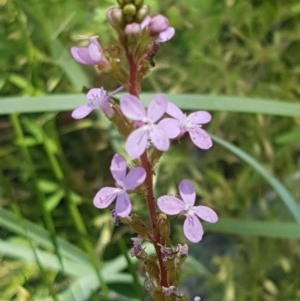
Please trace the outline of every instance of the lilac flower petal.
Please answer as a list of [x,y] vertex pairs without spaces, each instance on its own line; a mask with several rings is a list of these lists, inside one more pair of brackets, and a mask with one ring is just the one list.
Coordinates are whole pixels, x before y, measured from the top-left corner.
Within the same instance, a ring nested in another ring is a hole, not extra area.
[[204,232],[201,223],[198,218],[194,215],[188,215],[185,220],[184,223],[183,228],[184,234],[188,240],[194,243],[198,243],[202,238]]
[[151,20],[151,17],[148,15],[147,15],[140,24],[141,28],[143,29],[147,26],[148,26]]
[[105,91],[103,87],[99,88],[92,88],[87,92],[86,97],[88,100],[93,101],[98,101],[100,103],[107,99],[108,99],[108,95],[106,91]]
[[179,136],[180,132],[181,132],[180,127],[180,123],[177,119],[171,118],[164,118],[156,125],[163,130],[169,139],[173,139]]
[[117,195],[120,190],[119,188],[111,187],[105,187],[101,189],[100,189],[95,196],[93,202],[95,207],[99,208],[100,209],[107,208],[115,199]]
[[126,151],[130,157],[134,158],[133,159],[137,158],[143,154],[147,147],[148,143],[148,135],[147,131],[144,126],[141,127],[133,131],[128,137],[125,146]]
[[167,101],[163,95],[159,94],[156,94],[150,103],[147,110],[147,115],[149,119],[153,122],[155,122],[162,117],[166,110],[167,106]]
[[146,111],[143,105],[139,99],[135,96],[128,94],[122,97],[120,101],[120,106],[122,111],[125,116],[133,120],[142,120],[145,116],[146,118]]
[[73,46],[75,47],[71,47],[70,51],[72,56],[75,60],[77,62],[81,64],[90,65],[94,64],[94,63],[90,58],[88,54],[88,51],[86,47],[79,47]]
[[132,207],[129,196],[128,195],[125,191],[124,193],[118,195],[117,198],[115,210],[116,215],[123,217],[127,217],[131,212]]
[[127,191],[135,189],[137,187],[142,184],[145,180],[146,176],[146,172],[144,168],[140,167],[136,167],[129,171],[129,172],[126,176],[124,182],[125,186]]
[[118,154],[115,154],[111,162],[110,170],[113,177],[116,181],[118,185],[123,185],[125,179],[127,166],[126,162],[122,156]]
[[169,215],[176,215],[182,213],[185,209],[185,205],[183,201],[173,196],[166,195],[158,198],[157,203],[157,205],[161,211]]
[[168,150],[170,145],[170,141],[167,136],[165,132],[161,128],[156,125],[154,125],[152,129],[149,133],[151,142],[155,147],[157,149],[160,151],[164,151]]
[[211,139],[208,133],[202,129],[200,128],[194,128],[189,130],[189,134],[192,141],[195,145],[201,149],[209,149],[213,144]]
[[102,57],[102,50],[98,42],[94,39],[95,40],[91,40],[90,43],[87,48],[88,48],[88,53],[90,57],[93,61],[97,63],[101,61]]
[[195,206],[193,209],[193,211],[198,217],[207,222],[211,223],[215,223],[218,221],[218,217],[215,211],[212,209],[206,206]]
[[72,118],[77,119],[81,119],[89,115],[95,108],[90,105],[85,104],[79,107],[74,110],[73,109],[72,115],[71,113]]
[[108,101],[103,102],[101,105],[100,103],[100,107],[104,114],[108,117],[112,117],[114,113],[114,112]]
[[193,206],[195,202],[196,195],[194,187],[192,183],[188,180],[185,179],[181,181],[179,185],[179,191],[183,201],[189,207]]
[[169,27],[168,29],[160,33],[158,37],[155,41],[158,43],[162,43],[166,42],[172,38],[175,34],[175,29],[173,27]]
[[188,118],[191,122],[192,121],[193,124],[199,124],[197,125],[205,124],[209,122],[210,122],[211,118],[211,114],[205,111],[198,111],[191,113],[188,117]]
[[174,118],[179,120],[183,119],[185,115],[183,113],[180,108],[173,103],[172,102],[168,102],[167,109],[166,108],[166,113],[172,117],[174,117]]
[[92,104],[96,107],[94,108],[98,107],[101,108],[104,113],[109,117],[110,117],[113,115],[113,111],[109,103],[109,96],[105,90],[101,87],[102,88],[94,88],[90,89],[86,95],[86,96],[89,101],[91,105]]

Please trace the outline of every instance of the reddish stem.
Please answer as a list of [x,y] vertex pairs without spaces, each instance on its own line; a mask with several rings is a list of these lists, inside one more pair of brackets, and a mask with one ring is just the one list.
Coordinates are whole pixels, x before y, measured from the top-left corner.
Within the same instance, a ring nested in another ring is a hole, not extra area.
[[137,64],[132,53],[128,52],[128,50],[126,50],[126,53],[130,71],[129,74],[128,89],[129,93],[138,97],[139,95],[138,87],[137,68]]
[[[153,168],[152,163],[148,159],[147,154],[145,151],[140,158],[143,167],[146,171],[146,177],[145,181],[146,189],[146,200],[150,219],[152,232],[151,238],[157,255],[160,272],[160,285],[164,287],[168,287],[167,270],[163,262],[163,258],[160,247],[161,241],[160,230],[158,226],[158,220],[156,212],[155,200],[153,192],[153,177],[152,179],[153,172]],[[130,74],[129,72],[128,91],[129,93],[139,98],[139,91],[140,83],[138,77],[137,63],[133,55],[126,48],[126,54],[129,66]]]

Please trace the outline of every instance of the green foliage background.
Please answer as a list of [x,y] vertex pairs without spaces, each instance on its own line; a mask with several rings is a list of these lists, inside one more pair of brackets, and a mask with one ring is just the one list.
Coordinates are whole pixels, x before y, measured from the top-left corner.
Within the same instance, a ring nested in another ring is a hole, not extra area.
[[[213,113],[213,120],[208,129],[215,137],[215,145],[210,151],[201,152],[185,140],[174,145],[162,159],[157,170],[157,195],[175,191],[182,178],[191,178],[204,204],[211,206],[218,212],[221,219],[217,225],[207,225],[207,233],[202,243],[190,247],[192,257],[187,261],[183,274],[182,290],[211,301],[242,301],[247,300],[270,301],[300,301],[300,226],[299,202],[300,194],[300,107],[299,103],[300,87],[300,6],[297,0],[190,0],[158,1],[147,1],[154,13],[160,12],[168,16],[172,25],[176,28],[176,36],[167,45],[163,45],[155,60],[156,66],[144,82],[144,92],[164,92],[184,109],[207,109]],[[0,266],[0,300],[140,300],[143,290],[138,278],[143,275],[127,255],[131,235],[126,228],[114,228],[109,213],[96,210],[90,201],[101,186],[113,183],[108,169],[113,152],[123,150],[122,141],[103,116],[97,113],[77,123],[70,118],[70,110],[86,100],[81,92],[82,86],[102,86],[111,90],[116,84],[109,77],[96,73],[93,69],[79,66],[71,59],[67,48],[78,43],[77,36],[98,34],[102,44],[107,45],[114,41],[114,36],[105,20],[105,9],[114,5],[114,1],[44,0],[0,0],[0,7],[0,199]],[[181,220],[173,220],[174,240],[182,243]],[[144,211],[143,202],[135,202],[135,209]],[[143,100],[148,101],[152,95],[144,94]]]

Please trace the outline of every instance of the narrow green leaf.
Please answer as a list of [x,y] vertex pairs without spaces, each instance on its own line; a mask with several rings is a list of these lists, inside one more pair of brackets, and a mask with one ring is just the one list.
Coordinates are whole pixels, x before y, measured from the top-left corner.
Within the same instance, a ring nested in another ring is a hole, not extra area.
[[[49,269],[55,271],[62,271],[62,266],[59,261],[56,254],[52,254],[47,252],[36,249],[34,254],[31,248],[21,245],[14,243],[1,240],[0,239],[0,253],[6,256],[14,258],[18,258],[32,264],[36,264],[36,259],[35,255],[38,257],[39,261],[45,269]],[[61,260],[63,261],[64,270],[63,272],[71,276],[78,276],[84,273],[95,273],[93,268],[91,265],[75,262],[66,258],[62,256]]]
[[297,222],[300,223],[300,207],[295,200],[282,183],[273,176],[273,175],[251,156],[239,148],[221,138],[211,134],[212,139],[217,143],[225,148],[231,152],[251,166],[254,169],[262,176],[265,178],[265,179],[273,188]]
[[[36,243],[43,247],[48,249],[53,250],[53,244],[51,240],[48,232],[44,229],[40,227],[35,224],[24,219],[20,223],[20,218],[15,215],[2,207],[0,207],[0,226],[15,233],[24,237],[31,239]],[[75,261],[79,262],[83,264],[90,264],[89,260],[86,254],[82,251],[73,245],[69,243],[64,240],[58,238],[58,244],[61,252],[64,257],[69,258]]]
[[216,224],[205,224],[205,229],[207,229],[218,232],[249,236],[260,236],[276,238],[288,239],[300,239],[300,225],[296,223],[292,222],[268,221],[269,222],[259,221],[244,220],[232,219],[226,219],[224,218],[219,220]]
[[[185,110],[195,110],[226,111],[231,112],[254,113],[272,115],[296,117],[300,117],[300,104],[290,103],[283,101],[278,101],[262,99],[256,99],[237,97],[218,96],[190,94],[181,94],[176,95],[166,95],[167,98]],[[67,94],[65,95],[50,95],[30,97],[6,97],[0,99],[0,115],[15,113],[58,111],[72,110],[78,106],[86,102],[85,96],[82,94]],[[151,93],[145,93],[141,95],[142,101],[147,104],[152,98],[155,95]]]

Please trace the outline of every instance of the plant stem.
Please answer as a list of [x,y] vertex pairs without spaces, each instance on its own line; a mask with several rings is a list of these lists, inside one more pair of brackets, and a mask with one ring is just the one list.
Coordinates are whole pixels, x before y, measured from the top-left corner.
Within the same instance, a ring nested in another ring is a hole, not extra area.
[[[160,230],[158,226],[158,221],[156,213],[155,200],[153,192],[153,168],[152,164],[148,159],[146,150],[141,156],[140,159],[143,167],[146,171],[146,177],[145,181],[146,189],[146,199],[151,225],[152,233],[151,237],[157,256],[160,272],[160,277],[159,281],[161,286],[168,287],[168,283],[167,270],[163,262],[163,258],[160,247],[161,241]],[[139,98],[140,82],[138,76],[137,63],[133,55],[126,48],[126,54],[129,66],[129,73],[128,92],[133,95]]]

